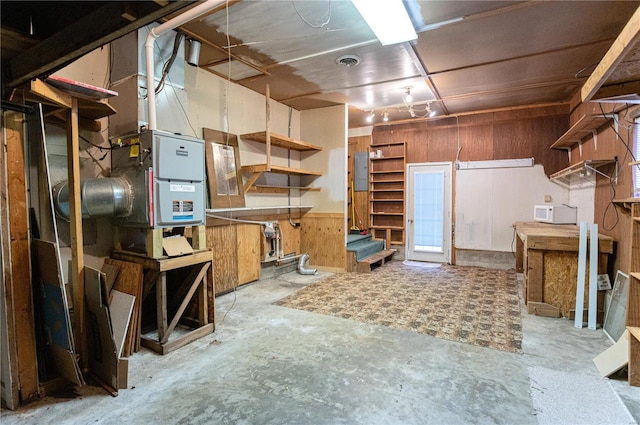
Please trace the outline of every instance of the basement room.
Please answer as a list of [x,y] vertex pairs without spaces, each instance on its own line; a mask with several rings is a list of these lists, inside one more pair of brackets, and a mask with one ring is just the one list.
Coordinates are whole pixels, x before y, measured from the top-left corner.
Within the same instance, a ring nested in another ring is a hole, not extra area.
[[0,152],[0,314],[1,424],[15,424],[492,424],[640,424],[640,1],[295,0],[1,1],[2,148]]

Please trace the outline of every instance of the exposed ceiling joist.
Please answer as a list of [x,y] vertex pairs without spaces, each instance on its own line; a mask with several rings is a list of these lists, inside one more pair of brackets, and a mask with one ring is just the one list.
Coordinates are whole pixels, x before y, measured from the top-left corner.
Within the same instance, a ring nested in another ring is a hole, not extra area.
[[133,12],[128,2],[110,2],[70,25],[15,57],[5,64],[6,72],[3,76],[8,88],[14,88],[32,79],[61,68],[87,53],[128,33],[159,19],[167,14],[189,6],[193,1],[177,1],[160,8],[153,3],[146,2],[134,3],[139,9],[137,14],[140,18],[130,22]]
[[612,74],[616,67],[633,48],[640,38],[640,7],[638,7],[619,35],[609,49],[594,71],[584,84],[581,90],[581,98],[582,102],[587,102],[591,100],[610,75]]

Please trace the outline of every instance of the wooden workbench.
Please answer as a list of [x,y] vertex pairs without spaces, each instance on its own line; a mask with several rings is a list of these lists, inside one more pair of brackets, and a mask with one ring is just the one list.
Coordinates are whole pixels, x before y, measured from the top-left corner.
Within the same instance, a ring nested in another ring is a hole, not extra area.
[[[577,272],[579,240],[579,227],[575,225],[559,225],[536,222],[516,222],[514,226],[517,234],[516,259],[516,270],[523,273],[524,281],[524,297],[528,313],[552,317],[564,317],[571,318],[575,312]],[[599,234],[598,239],[599,252],[598,259],[598,274],[606,273],[609,254],[613,254],[613,241],[611,237]],[[598,311],[600,317],[603,305],[603,293],[598,291]],[[588,305],[588,277],[585,288],[585,305]]]
[[[144,282],[144,295],[148,294],[155,290],[156,298],[155,302],[157,334],[153,335],[141,335],[141,344],[161,354],[166,354],[214,331],[214,323],[209,321],[208,303],[214,301],[208,295],[208,272],[212,264],[212,252],[208,250],[202,250],[186,255],[175,257],[154,258],[134,253],[123,251],[113,251],[112,257],[121,260],[142,264],[145,273]],[[179,336],[172,336],[192,299],[197,294],[197,316],[195,325],[185,333]],[[169,278],[167,272],[178,271],[175,275],[184,279],[175,287],[175,291],[172,295],[167,287]]]

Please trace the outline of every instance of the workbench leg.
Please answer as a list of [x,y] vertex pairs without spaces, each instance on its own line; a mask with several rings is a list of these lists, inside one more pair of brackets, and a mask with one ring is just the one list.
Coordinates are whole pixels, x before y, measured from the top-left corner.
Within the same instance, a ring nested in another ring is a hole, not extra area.
[[165,336],[167,329],[167,305],[166,282],[166,272],[160,272],[159,276],[156,283],[156,304],[157,314],[158,336],[158,340],[163,340]]

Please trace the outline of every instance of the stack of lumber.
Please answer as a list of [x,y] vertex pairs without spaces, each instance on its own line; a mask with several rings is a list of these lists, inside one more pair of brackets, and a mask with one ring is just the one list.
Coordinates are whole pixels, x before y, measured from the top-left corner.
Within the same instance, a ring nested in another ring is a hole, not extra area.
[[103,271],[109,268],[112,270],[108,275],[114,273],[113,267],[117,268],[117,275],[113,283],[112,289],[134,296],[135,296],[135,301],[132,314],[123,348],[122,356],[127,357],[140,350],[141,318],[141,311],[143,288],[143,267],[141,264],[111,259],[105,259]]

